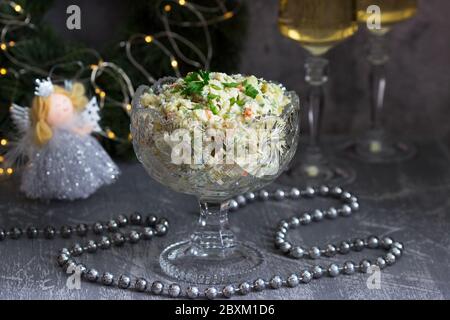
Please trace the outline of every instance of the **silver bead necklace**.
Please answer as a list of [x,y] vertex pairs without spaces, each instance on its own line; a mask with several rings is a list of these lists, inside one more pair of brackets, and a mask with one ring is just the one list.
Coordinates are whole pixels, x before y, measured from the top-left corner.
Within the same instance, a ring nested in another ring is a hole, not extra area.
[[[403,244],[388,237],[380,239],[374,235],[364,239],[355,239],[335,244],[329,244],[322,248],[317,246],[307,248],[288,242],[288,231],[327,219],[335,219],[339,217],[347,217],[359,210],[358,198],[338,187],[321,186],[317,188],[308,187],[303,190],[293,188],[287,192],[279,189],[274,192],[262,190],[257,193],[247,193],[231,200],[229,206],[231,210],[235,211],[251,202],[272,200],[279,201],[286,199],[295,200],[313,198],[317,196],[340,200],[343,204],[337,209],[333,207],[326,210],[316,210],[281,220],[275,230],[274,245],[281,253],[293,259],[307,258],[314,260],[322,256],[332,257],[338,254],[344,255],[354,251],[361,251],[365,249],[383,249],[387,253],[373,261],[364,258],[358,265],[350,260],[341,265],[333,263],[328,266],[317,265],[292,273],[286,277],[275,275],[270,278],[258,278],[252,281],[245,281],[238,284],[228,284],[219,289],[214,286],[207,287],[204,291],[193,285],[183,288],[177,283],[168,284],[158,280],[150,281],[144,278],[133,279],[124,274],[117,277],[109,272],[101,273],[93,268],[88,268],[74,259],[85,253],[93,254],[100,250],[107,250],[113,246],[122,247],[127,243],[132,244],[166,235],[169,229],[169,223],[167,219],[150,215],[145,218],[139,213],[133,213],[128,217],[121,215],[107,222],[97,222],[90,226],[86,224],[79,224],[75,226],[63,226],[59,229],[49,226],[42,229],[28,227],[25,231],[17,226],[7,231],[0,228],[0,242],[9,239],[18,240],[25,234],[30,239],[44,238],[50,240],[58,236],[67,239],[75,234],[84,238],[89,232],[103,237],[99,240],[89,240],[83,244],[76,243],[70,249],[66,248],[61,249],[56,260],[64,272],[79,272],[83,280],[108,286],[114,286],[118,288],[156,295],[162,295],[173,298],[205,298],[209,299],[222,298],[230,298],[236,295],[246,295],[252,292],[260,292],[267,289],[274,290],[285,287],[292,288],[326,276],[335,277],[342,275],[351,275],[357,272],[366,273],[374,266],[383,269],[394,264],[402,255],[404,248]],[[130,226],[137,228],[125,234],[119,230]]]

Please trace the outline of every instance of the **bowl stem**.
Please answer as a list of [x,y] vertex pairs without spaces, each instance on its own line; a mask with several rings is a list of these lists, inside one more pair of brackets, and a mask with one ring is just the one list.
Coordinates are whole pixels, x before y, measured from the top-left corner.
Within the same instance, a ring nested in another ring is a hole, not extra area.
[[196,248],[197,254],[204,256],[217,257],[225,258],[233,253],[236,243],[234,233],[229,229],[228,210],[228,202],[223,203],[203,201],[199,200],[200,211],[200,215],[195,232],[191,236],[191,240],[192,246]]

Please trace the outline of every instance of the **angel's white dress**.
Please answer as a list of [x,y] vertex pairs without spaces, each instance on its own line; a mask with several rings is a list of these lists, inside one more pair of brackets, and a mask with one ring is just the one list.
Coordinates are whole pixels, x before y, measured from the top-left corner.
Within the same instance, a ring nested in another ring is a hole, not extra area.
[[31,199],[52,199],[71,200],[87,198],[100,187],[114,182],[119,174],[119,170],[109,156],[95,138],[89,135],[82,136],[65,129],[54,129],[52,139],[41,148],[33,148],[29,154],[29,160],[23,173],[22,177],[21,190]]

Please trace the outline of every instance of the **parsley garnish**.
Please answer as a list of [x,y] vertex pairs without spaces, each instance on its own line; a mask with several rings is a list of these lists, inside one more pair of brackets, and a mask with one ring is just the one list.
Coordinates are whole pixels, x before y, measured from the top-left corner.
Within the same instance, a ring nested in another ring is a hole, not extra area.
[[202,91],[205,86],[208,85],[210,78],[210,72],[206,71],[199,70],[198,72],[192,72],[187,75],[184,80],[184,87],[182,91],[183,96],[184,95],[197,95],[201,94]]

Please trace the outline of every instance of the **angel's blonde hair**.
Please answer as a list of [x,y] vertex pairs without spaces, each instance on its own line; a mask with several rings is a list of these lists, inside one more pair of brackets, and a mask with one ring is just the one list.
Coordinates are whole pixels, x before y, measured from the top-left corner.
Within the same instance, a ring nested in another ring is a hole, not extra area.
[[[45,97],[35,96],[32,103],[31,117],[32,123],[32,127],[34,131],[35,142],[40,146],[47,144],[53,136],[53,132],[51,126],[48,124],[47,119],[50,109],[50,97]],[[84,109],[88,102],[88,99],[85,94],[85,87],[80,83],[74,83],[70,91],[60,86],[54,86],[54,93],[65,95],[70,99],[74,107],[75,111],[80,111]]]

